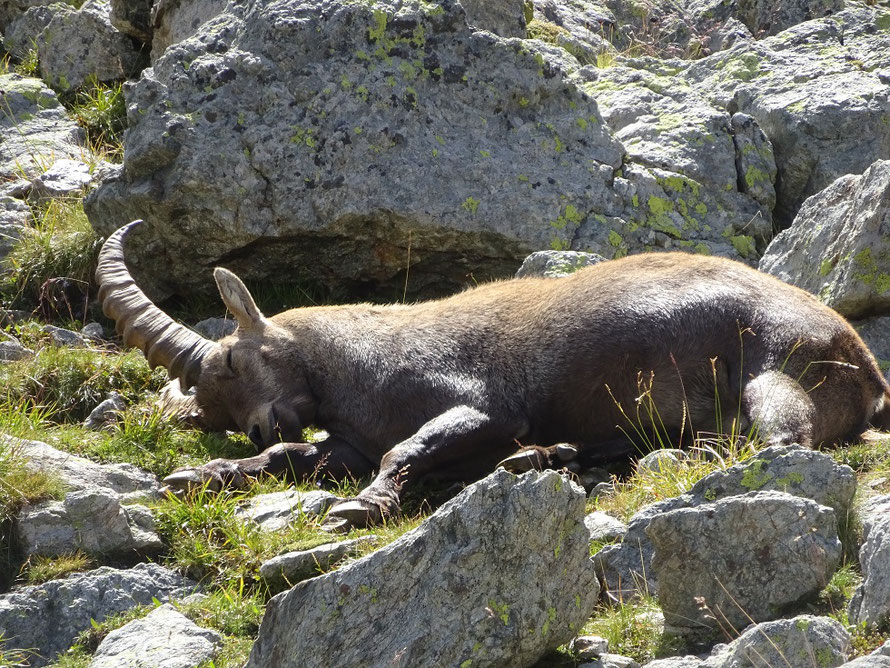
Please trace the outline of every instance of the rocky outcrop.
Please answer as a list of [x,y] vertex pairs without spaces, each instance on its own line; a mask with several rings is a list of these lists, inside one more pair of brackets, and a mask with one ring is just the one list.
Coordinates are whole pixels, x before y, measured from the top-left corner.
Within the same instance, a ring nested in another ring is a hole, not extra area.
[[[397,285],[401,296],[406,268],[410,263],[409,291],[444,291],[464,283],[469,270],[478,278],[509,275],[532,248],[572,248],[580,228],[600,226],[595,214],[611,216],[621,211],[621,199],[609,186],[624,151],[605,128],[595,100],[570,77],[578,63],[561,50],[534,42],[510,42],[468,27],[463,7],[451,1],[435,5],[395,0],[390,4],[341,4],[326,12],[313,5],[271,5],[257,1],[228,11],[204,25],[194,37],[171,46],[130,92],[129,133],[122,172],[86,199],[89,220],[105,235],[126,219],[145,218],[151,225],[130,244],[134,268],[150,254],[156,267],[161,256],[177,289],[209,286],[209,266],[223,262],[246,278],[285,276],[356,288],[369,283]],[[301,17],[281,33],[279,11]],[[240,260],[247,246],[251,248],[249,263]]]
[[88,668],[146,668],[153,666],[168,668],[192,668],[214,661],[222,646],[223,638],[218,632],[200,627],[179,612],[171,604],[163,604],[143,618],[131,622],[109,633],[98,647]]
[[67,649],[78,633],[89,628],[92,620],[100,622],[108,616],[128,610],[138,605],[150,605],[154,599],[165,601],[172,597],[181,597],[191,593],[196,584],[157,564],[140,564],[131,569],[121,570],[107,567],[34,586],[24,587],[0,597],[0,632],[8,649],[28,649],[37,652],[31,659],[31,666],[42,666],[53,660],[58,653]]
[[675,631],[690,636],[708,631],[729,633],[750,623],[775,619],[784,609],[806,597],[815,595],[827,585],[840,561],[841,545],[837,535],[837,519],[833,511],[810,500],[779,492],[753,492],[692,508],[683,508],[653,516],[646,532],[655,548],[652,566],[658,585],[658,599],[668,625]]
[[285,553],[263,562],[259,568],[260,575],[266,583],[271,593],[277,593],[289,588],[299,582],[324,572],[354,552],[360,545],[377,541],[372,535],[333,543],[323,544],[310,549]]
[[[631,518],[626,535],[620,544],[607,546],[594,555],[598,571],[611,600],[628,600],[640,591],[655,594],[658,590],[652,565],[653,547],[647,532],[648,527],[655,517],[678,509],[691,508],[756,491],[778,491],[813,500],[818,504],[832,508],[838,518],[846,517],[856,489],[856,477],[849,467],[836,464],[830,456],[795,446],[774,446],[763,450],[750,460],[704,477],[693,486],[688,493],[645,507]],[[725,540],[732,540],[730,531]]]
[[890,311],[890,160],[874,162],[862,175],[849,174],[840,178],[822,191],[806,200],[791,227],[779,234],[771,243],[760,264],[760,269],[819,296],[820,300],[849,318],[854,318]]
[[536,276],[550,278],[559,278],[569,275],[582,268],[605,261],[604,257],[591,253],[572,251],[552,251],[537,251],[529,255],[522,263],[515,276],[519,278],[529,276]]
[[588,533],[584,525],[584,492],[555,472],[528,473],[518,478],[501,469],[463,491],[414,530],[380,550],[334,572],[304,582],[270,600],[248,666],[325,666],[330,646],[337,646],[339,664],[387,665],[397,657],[403,665],[492,665],[529,666],[550,649],[573,638],[588,617],[600,591],[588,554]]
[[890,496],[882,495],[869,499],[859,513],[863,528],[864,541],[859,552],[859,559],[863,579],[849,603],[848,614],[851,623],[875,627],[890,618]]

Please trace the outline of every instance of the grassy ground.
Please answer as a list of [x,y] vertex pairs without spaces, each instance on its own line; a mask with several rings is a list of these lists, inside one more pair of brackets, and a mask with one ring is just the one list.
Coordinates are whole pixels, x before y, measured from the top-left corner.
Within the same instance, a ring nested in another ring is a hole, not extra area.
[[[77,349],[57,348],[42,327],[45,322],[80,328],[84,318],[104,322],[96,307],[91,277],[99,242],[87,224],[79,202],[56,202],[34,210],[34,233],[13,252],[0,276],[0,297],[5,308],[24,309],[33,315],[4,329],[36,353],[31,359],[0,365],[0,433],[40,440],[101,462],[130,462],[160,475],[217,457],[236,457],[250,455],[254,449],[242,435],[208,435],[164,419],[153,405],[165,378],[163,372],[150,370],[140,354],[103,343]],[[158,561],[203,582],[209,597],[183,607],[184,612],[201,624],[224,634],[226,647],[214,666],[240,666],[247,657],[269,594],[257,576],[260,562],[284,551],[307,548],[329,540],[318,519],[298,516],[286,530],[267,535],[234,515],[237,504],[255,494],[284,488],[277,480],[262,480],[246,491],[159,501],[154,504],[159,530],[169,546]],[[80,552],[55,559],[33,558],[25,561],[10,548],[9,521],[21,504],[60,496],[64,490],[57,479],[28,471],[14,445],[0,440],[0,586],[38,583],[98,565]],[[625,520],[643,505],[684,492],[706,474],[746,458],[752,449],[711,443],[681,465],[658,472],[644,471],[615,481],[616,494],[589,504],[589,510],[604,510]],[[676,639],[663,635],[654,599],[598,609],[583,631],[602,635],[610,641],[611,650],[643,661],[682,650]],[[858,470],[862,482],[881,492],[890,489],[890,440],[838,448],[832,456]],[[427,487],[406,498],[404,515],[371,532],[379,537],[377,548],[413,528],[453,491]],[[821,597],[806,604],[802,610],[831,615],[846,624],[845,605],[859,579],[858,565],[849,549],[843,565]],[[152,609],[146,606],[93,626],[55,666],[86,666],[95,647],[110,630]],[[82,419],[113,389],[129,403],[119,421],[102,431],[90,431],[81,426]],[[853,629],[856,651],[862,654],[882,642],[885,636]],[[577,663],[564,647],[546,658],[541,666],[571,666]],[[305,303],[306,294],[271,291],[266,297],[275,303]],[[69,280],[69,292],[53,294],[45,286],[60,278]],[[342,483],[337,493],[351,495],[367,481]],[[23,659],[0,649],[0,665],[14,665]],[[856,543],[855,522],[849,522],[846,543]]]

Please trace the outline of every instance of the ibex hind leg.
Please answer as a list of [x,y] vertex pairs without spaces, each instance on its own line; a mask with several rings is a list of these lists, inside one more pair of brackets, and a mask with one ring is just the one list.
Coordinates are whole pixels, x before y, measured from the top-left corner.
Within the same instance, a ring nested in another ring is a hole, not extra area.
[[778,371],[766,371],[753,378],[745,385],[742,395],[742,410],[750,425],[751,432],[749,436],[768,445],[785,445],[794,443],[809,447],[813,446],[814,427],[816,416],[816,408],[811,398],[798,382],[786,374]]

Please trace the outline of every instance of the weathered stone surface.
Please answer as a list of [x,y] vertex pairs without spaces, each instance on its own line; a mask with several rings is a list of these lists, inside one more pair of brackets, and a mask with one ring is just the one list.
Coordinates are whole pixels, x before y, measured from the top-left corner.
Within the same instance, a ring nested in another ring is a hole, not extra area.
[[658,598],[667,624],[682,633],[696,633],[708,628],[714,630],[743,628],[748,622],[773,620],[781,609],[819,591],[827,585],[840,560],[841,546],[837,536],[837,519],[833,511],[812,501],[780,492],[755,492],[692,508],[678,509],[653,517],[646,531],[655,548],[652,565],[658,584]]
[[19,550],[25,555],[56,556],[80,550],[95,555],[123,555],[156,553],[164,546],[155,531],[153,515],[147,507],[137,505],[121,506],[118,495],[106,488],[93,488],[66,493],[64,501],[47,501],[23,507],[16,518],[16,535]]
[[[624,151],[604,127],[596,102],[572,74],[579,64],[562,50],[533,41],[509,41],[468,27],[462,6],[450,0],[433,6],[413,0],[391,0],[373,5],[286,1],[276,5],[257,0],[229,8],[191,38],[170,47],[130,91],[124,170],[88,195],[86,207],[92,224],[105,235],[128,219],[142,218],[150,223],[136,232],[127,257],[140,281],[155,297],[169,289],[210,288],[209,267],[222,261],[244,278],[309,278],[333,286],[365,288],[386,284],[401,297],[410,248],[409,294],[449,291],[466,283],[469,270],[476,279],[508,275],[533,248],[573,248],[582,228],[601,226],[595,215],[613,216],[622,210],[621,198],[609,188]],[[284,25],[279,15],[298,17]]]
[[30,230],[28,226],[32,219],[31,209],[21,200],[7,196],[0,196],[0,261],[7,256],[15,244],[23,235],[28,234]]
[[84,422],[84,426],[90,429],[99,429],[115,419],[117,415],[126,408],[126,402],[119,393],[113,391],[108,394],[106,398],[92,410]]
[[637,469],[641,469],[655,471],[667,471],[676,468],[680,463],[686,459],[686,454],[683,450],[667,448],[652,451],[639,460],[636,465]]
[[206,338],[216,341],[234,332],[237,326],[236,321],[230,318],[209,318],[200,321],[193,326],[194,330]]
[[0,438],[12,443],[12,449],[27,460],[26,466],[33,470],[45,470],[56,473],[71,490],[103,488],[112,490],[118,494],[123,502],[149,497],[159,497],[161,486],[157,477],[130,464],[102,464],[58,450],[44,443],[0,435]]
[[864,542],[859,550],[859,558],[863,579],[849,603],[848,614],[851,623],[875,626],[887,619],[890,614],[890,494],[870,498],[864,505],[859,514],[863,527]]
[[216,658],[222,645],[222,637],[218,632],[200,627],[179,612],[171,604],[163,604],[143,618],[135,620],[108,634],[98,647],[88,668],[193,668]]
[[870,655],[866,656],[863,656],[846,663],[841,664],[843,668],[890,668],[890,657],[879,655]]
[[[0,147],[0,178],[5,182],[15,183],[20,178],[32,179],[47,169],[57,159],[66,158],[77,159],[84,150],[78,145],[83,134],[76,124],[71,120],[53,92],[39,79],[21,76],[17,74],[0,75],[0,98],[4,111],[0,118],[0,133],[4,137]],[[0,189],[0,194],[10,194],[5,186]]]
[[92,167],[82,161],[67,159],[60,159],[55,161],[47,171],[37,176],[32,182],[32,195],[41,198],[52,198],[82,195],[93,180]]
[[703,660],[691,655],[681,657],[674,657],[655,660],[645,664],[643,668],[699,668],[703,665]]
[[131,38],[113,28],[110,21],[110,6],[108,0],[87,0],[78,10],[62,5],[54,7],[54,14],[46,27],[37,36],[36,41],[40,67],[41,77],[59,92],[69,92],[87,83],[91,77],[100,82],[120,81],[136,75],[145,63],[145,58]]
[[85,339],[80,333],[70,330],[52,325],[42,325],[42,331],[50,335],[50,340],[54,345],[68,347],[85,347],[86,343]]
[[590,540],[604,542],[622,538],[627,533],[627,525],[615,518],[603,512],[596,512],[588,513],[583,520],[590,533]]
[[569,649],[575,659],[582,660],[587,660],[594,659],[608,652],[609,646],[608,640],[600,636],[586,635],[577,637],[571,641]]
[[3,48],[14,57],[20,60],[24,60],[29,57],[29,53],[36,50],[36,40],[38,35],[47,27],[60,7],[54,0],[48,0],[30,7],[10,20],[9,25],[3,33]]
[[32,356],[35,352],[21,345],[21,343],[11,338],[0,341],[0,362],[6,362],[22,360]]
[[261,565],[259,570],[260,574],[272,593],[277,593],[286,589],[301,581],[323,572],[350,554],[354,552],[357,547],[368,542],[373,542],[377,539],[371,535],[354,539],[333,543],[324,544],[310,549],[282,554],[266,561]]
[[274,531],[282,529],[296,517],[321,515],[340,499],[328,491],[316,490],[305,492],[294,490],[286,491],[258,495],[250,499],[235,512],[239,517],[257,522],[263,530]]
[[[729,113],[714,106],[704,94],[675,73],[679,69],[652,59],[627,60],[606,69],[586,67],[580,73],[588,78],[587,90],[596,97],[605,121],[626,148],[627,163],[613,185],[625,200],[625,209],[617,220],[601,220],[592,237],[582,236],[580,242],[610,258],[616,250],[633,253],[652,246],[723,255],[755,261],[772,231],[771,209],[776,199],[772,184],[776,171],[770,143],[751,116],[734,124]],[[755,173],[750,162],[758,165],[757,180],[752,180]],[[756,145],[759,152],[749,150]]]
[[641,590],[654,595],[657,591],[651,563],[653,547],[645,531],[652,518],[662,513],[682,508],[688,508],[754,491],[780,491],[811,499],[834,510],[837,517],[846,517],[856,488],[856,479],[852,469],[835,463],[830,456],[796,446],[774,446],[765,449],[749,460],[725,470],[715,472],[703,478],[686,494],[645,507],[632,517],[622,543],[605,547],[595,555],[597,570],[609,593],[616,600],[627,600]]
[[184,40],[194,35],[203,24],[221,14],[226,7],[228,0],[158,0],[151,5],[151,23],[153,27],[151,58],[153,65],[163,55],[168,47]]
[[151,0],[110,0],[110,7],[109,18],[111,25],[122,33],[150,46],[152,41],[152,29],[151,16],[152,4]]
[[890,11],[857,4],[826,18],[807,21],[761,41],[738,42],[726,51],[709,56],[686,67],[681,76],[716,106],[753,116],[771,141],[777,168],[777,204],[773,216],[782,228],[792,222],[802,202],[845,174],[860,174],[877,160],[890,157],[890,125],[884,120],[890,116],[890,88],[880,78],[890,64],[890,31],[886,30]]
[[604,257],[591,253],[572,251],[538,251],[529,255],[522,263],[515,276],[519,278],[527,276],[536,276],[550,278],[557,278],[567,276],[584,267],[593,265],[605,261]]
[[717,646],[709,657],[701,664],[701,668],[738,668],[750,666],[823,666],[830,668],[842,665],[846,660],[851,650],[851,636],[839,622],[831,618],[808,615],[801,615],[794,618],[761,623],[750,627],[738,638],[730,644]]
[[334,572],[301,583],[270,600],[248,666],[313,666],[326,664],[330,646],[337,646],[339,664],[387,665],[397,656],[403,665],[458,665],[470,659],[474,665],[530,666],[549,649],[572,638],[592,611],[599,589],[588,555],[588,533],[583,524],[584,496],[579,488],[552,471],[513,476],[502,469],[468,487],[414,530],[388,546]]
[[[857,331],[871,351],[880,362],[890,362],[890,317],[886,316],[879,316],[877,317],[869,318],[851,323]],[[885,368],[885,376],[887,371]]]
[[162,601],[186,595],[197,586],[194,582],[158,565],[143,563],[131,569],[116,569],[107,567],[34,586],[24,587],[0,596],[0,633],[6,641],[8,649],[33,649],[39,654],[32,659],[32,666],[42,666],[53,660],[58,653],[67,649],[78,633],[90,627],[91,619],[100,622],[110,615],[128,610],[138,605],[149,605],[155,597]]
[[861,176],[844,175],[819,193],[806,200],[790,228],[783,231],[771,242],[760,264],[760,269],[819,296],[821,300],[845,316],[853,318],[890,311],[890,160],[874,162]]
[[591,662],[580,664],[579,668],[640,668],[640,664],[631,658],[622,655],[606,653]]
[[105,332],[103,327],[100,323],[94,322],[85,324],[81,331],[81,334],[88,339],[96,341],[105,341]]
[[524,0],[462,0],[461,4],[465,9],[468,23],[471,27],[492,32],[502,37],[526,37],[526,28],[525,5]]

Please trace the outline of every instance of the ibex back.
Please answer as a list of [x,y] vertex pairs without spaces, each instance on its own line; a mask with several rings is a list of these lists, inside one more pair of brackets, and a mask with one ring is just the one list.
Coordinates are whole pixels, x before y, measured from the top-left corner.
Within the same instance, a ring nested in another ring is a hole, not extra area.
[[[264,472],[331,477],[378,475],[355,499],[338,504],[330,513],[345,523],[364,525],[398,509],[400,488],[426,474],[472,479],[487,473],[524,443],[540,446],[543,459],[557,459],[555,443],[574,442],[582,457],[620,450],[628,432],[653,425],[631,425],[641,393],[658,410],[658,428],[675,437],[694,431],[722,432],[734,418],[736,430],[754,430],[767,443],[798,443],[809,446],[855,438],[871,424],[884,428],[890,408],[888,385],[871,354],[847,321],[809,294],[731,260],[678,253],[637,255],[596,265],[563,279],[527,278],[490,283],[441,300],[409,305],[300,307],[266,319],[239,278],[225,269],[214,270],[221,297],[239,324],[235,332],[217,344],[172,321],[139,290],[124,264],[123,239],[133,223],[115,232],[104,245],[97,273],[104,307],[129,345],[139,346],[153,365],[162,365],[185,387],[194,387],[193,410],[208,430],[243,430],[263,452],[242,460],[219,460],[171,475],[166,481],[175,487],[204,482],[216,487],[239,484]],[[299,443],[304,426],[325,428],[330,437],[316,444]]]

